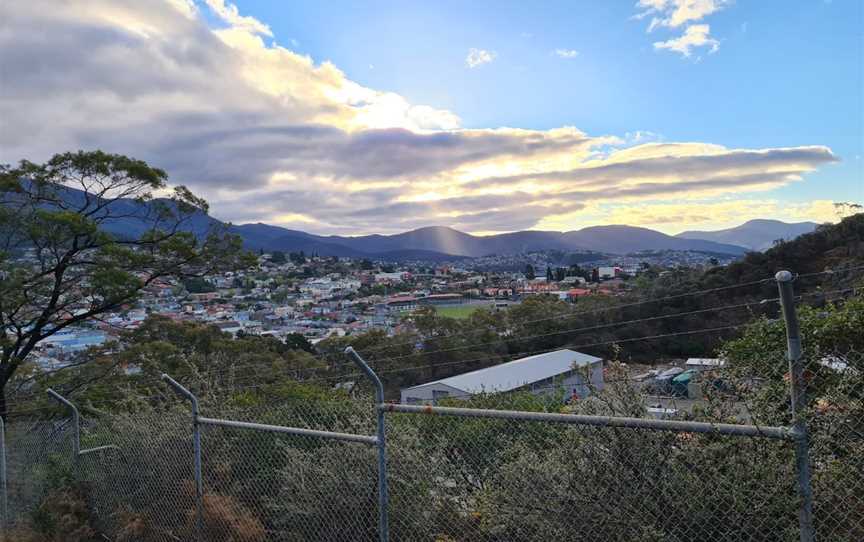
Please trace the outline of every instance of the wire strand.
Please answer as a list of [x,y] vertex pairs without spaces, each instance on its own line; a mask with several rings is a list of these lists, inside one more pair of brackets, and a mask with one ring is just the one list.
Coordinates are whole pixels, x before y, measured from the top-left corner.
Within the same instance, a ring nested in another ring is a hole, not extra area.
[[[628,325],[649,321],[680,317],[701,313],[724,310],[730,310],[776,302],[778,297],[754,302],[708,308],[618,322],[541,334],[510,338],[495,342],[470,345],[448,349],[442,349],[399,356],[381,358],[374,360],[376,364],[425,355],[468,349],[517,341],[525,341],[537,338],[572,333],[576,333],[598,329]],[[675,336],[676,333],[639,338],[619,339],[598,343],[579,345],[573,347],[582,348],[651,339]],[[235,366],[215,371],[206,371],[194,375],[203,378],[214,377],[236,371],[246,366]],[[847,288],[830,291],[819,291],[802,294],[798,298],[839,293],[853,292],[861,288]],[[157,376],[133,382],[136,386],[141,387],[150,384],[158,384],[162,381]],[[435,364],[434,368],[456,364],[465,364],[489,358],[485,356],[482,358]],[[328,377],[297,380],[304,383],[345,378],[345,375],[335,375]],[[260,373],[232,380],[235,382],[257,378]],[[551,351],[563,348],[559,346],[548,350],[519,353],[523,355]],[[13,397],[17,401],[42,394],[33,393],[28,395]],[[744,325],[743,324],[709,329],[733,329]],[[702,332],[704,330],[676,332],[683,335]],[[403,369],[379,371],[382,374],[397,372]],[[330,369],[337,369],[351,365],[346,363]],[[426,364],[416,367],[429,369],[433,366]],[[326,370],[313,368],[309,371]],[[747,284],[754,284],[763,281],[755,281]]]

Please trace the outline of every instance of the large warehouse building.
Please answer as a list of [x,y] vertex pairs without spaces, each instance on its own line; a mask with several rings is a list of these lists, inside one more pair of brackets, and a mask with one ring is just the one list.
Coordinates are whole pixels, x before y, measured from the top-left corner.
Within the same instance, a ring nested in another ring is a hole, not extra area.
[[521,390],[539,394],[563,390],[570,396],[584,397],[590,394],[589,382],[597,389],[603,389],[603,366],[601,358],[570,350],[563,349],[557,351],[526,357],[498,365],[407,388],[401,390],[401,403],[406,404],[433,404],[443,398],[466,398],[478,393],[497,393]]

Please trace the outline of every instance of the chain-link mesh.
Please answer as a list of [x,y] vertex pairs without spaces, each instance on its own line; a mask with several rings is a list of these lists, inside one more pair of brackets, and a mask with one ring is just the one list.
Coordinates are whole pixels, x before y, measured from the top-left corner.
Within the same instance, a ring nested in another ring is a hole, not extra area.
[[17,525],[30,523],[38,509],[48,488],[64,484],[73,463],[73,440],[71,420],[67,419],[47,421],[23,420],[9,421],[5,427],[5,444],[7,476],[7,526],[13,530]]
[[117,540],[188,540],[193,538],[195,525],[195,500],[191,414],[178,408],[166,411],[115,416],[86,424],[82,434],[82,454],[78,460],[80,476],[85,485],[98,526]]
[[[202,436],[204,484],[204,538],[208,540],[273,540],[284,541],[319,540],[323,541],[372,540],[377,537],[377,463],[375,447],[368,444],[347,442],[244,428],[202,425]],[[298,403],[265,409],[216,409],[220,417],[283,426],[367,435],[375,434],[370,401],[326,404]]]
[[[685,541],[798,540],[800,505],[794,440],[589,426],[534,421],[387,412],[390,540],[418,542],[572,540]],[[114,541],[194,540],[197,535],[191,416],[187,402],[157,411],[84,418],[81,433],[82,455],[73,464],[68,420],[7,424],[10,517],[17,524],[32,520],[47,489],[62,481],[63,472],[71,472],[84,493],[97,529]],[[202,541],[376,540],[378,536],[377,451],[374,445],[202,424],[203,498]],[[471,408],[638,417],[652,416],[645,408],[661,402],[666,410],[652,415],[671,419],[777,426],[790,426],[788,361],[782,348],[754,353],[752,362],[713,368],[656,389],[623,364],[607,367],[605,388],[586,399],[566,401],[566,389],[540,394],[502,394],[482,396],[452,405]],[[864,540],[864,457],[861,355],[843,350],[844,365],[807,360],[807,423],[817,539],[848,542]],[[375,435],[374,403],[365,396],[352,399],[284,399],[248,408],[202,400],[202,416],[362,435]]]
[[819,539],[847,542],[864,540],[864,355],[857,351],[837,348],[812,354],[804,358],[804,397],[802,413],[809,434],[809,449],[814,497],[814,521]]
[[448,417],[417,414],[389,415],[392,450],[390,460],[393,530],[396,540],[480,540],[485,541],[532,540],[792,540],[797,529],[794,468],[788,443],[769,440],[617,428],[601,428],[530,421]]
[[[860,295],[862,283],[861,273],[839,267],[825,276],[797,278],[794,284],[796,295],[813,289],[815,281],[820,280],[821,291],[850,292],[849,286],[857,285],[859,294],[851,296],[819,294],[798,300],[796,309],[802,344],[800,391],[802,397],[798,419],[807,430],[814,502],[814,522],[817,539],[843,542],[864,541],[864,298]],[[787,378],[786,401],[789,405]]]
[[205,462],[204,531],[206,540],[373,540],[377,531],[375,449],[366,444],[325,441],[315,438],[219,427],[205,427],[203,442],[207,450]]

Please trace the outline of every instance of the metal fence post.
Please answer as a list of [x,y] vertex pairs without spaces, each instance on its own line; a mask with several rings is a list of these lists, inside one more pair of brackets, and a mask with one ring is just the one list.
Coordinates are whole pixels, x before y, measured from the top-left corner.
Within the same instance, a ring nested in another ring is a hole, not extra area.
[[798,478],[798,490],[801,501],[799,513],[800,542],[812,542],[816,539],[813,518],[813,494],[811,480],[809,449],[809,436],[805,416],[806,394],[802,353],[802,344],[796,311],[792,281],[793,277],[792,273],[786,270],[778,272],[775,276],[778,286],[782,311],[786,329],[787,341],[787,356],[790,372],[791,409],[796,437],[796,470]]
[[194,464],[194,473],[196,493],[196,538],[200,541],[202,537],[203,511],[203,486],[202,477],[201,454],[199,411],[198,401],[194,394],[173,379],[168,375],[163,373],[160,378],[166,382],[179,394],[189,399],[191,403],[193,423],[193,442]]
[[0,512],[3,516],[0,516],[0,532],[5,534],[7,526],[7,482],[5,432],[5,421],[0,416],[0,491],[2,491],[2,495],[0,495]]
[[373,383],[375,387],[376,393],[377,432],[378,466],[379,520],[379,542],[389,542],[389,523],[388,519],[389,497],[387,471],[385,424],[385,413],[382,407],[384,403],[384,387],[379,377],[350,345],[345,351]]
[[76,406],[65,398],[50,388],[47,390],[47,394],[71,410],[72,414],[73,430],[73,461],[77,461],[80,450],[80,415]]

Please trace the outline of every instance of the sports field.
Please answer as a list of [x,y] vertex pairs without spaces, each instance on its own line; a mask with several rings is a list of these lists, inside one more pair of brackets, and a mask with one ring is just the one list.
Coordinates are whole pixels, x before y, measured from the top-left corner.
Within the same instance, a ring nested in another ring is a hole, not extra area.
[[467,318],[475,311],[484,307],[488,307],[488,305],[480,304],[463,304],[465,305],[442,306],[436,308],[437,315],[457,319],[463,319]]

